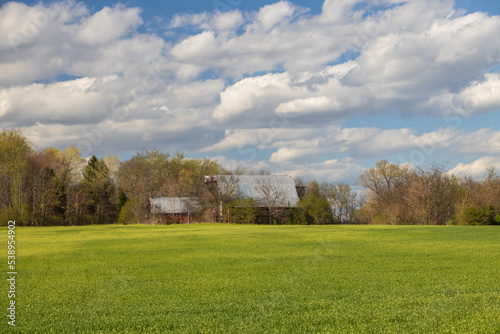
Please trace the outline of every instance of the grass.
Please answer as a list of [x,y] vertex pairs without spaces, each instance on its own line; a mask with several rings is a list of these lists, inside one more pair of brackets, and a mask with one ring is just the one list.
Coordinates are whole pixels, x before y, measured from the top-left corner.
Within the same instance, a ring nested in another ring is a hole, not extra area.
[[[19,333],[166,333],[237,333],[241,332],[270,333],[500,333],[500,229],[493,227],[289,226],[249,226],[200,224],[184,226],[103,226],[27,228],[17,228],[17,316],[15,329],[9,328],[4,314],[0,328]],[[2,292],[2,310],[7,308],[7,294]],[[6,237],[2,237],[2,249],[6,250]],[[7,283],[3,279],[2,291],[7,291]],[[4,227],[0,233],[8,234]]]

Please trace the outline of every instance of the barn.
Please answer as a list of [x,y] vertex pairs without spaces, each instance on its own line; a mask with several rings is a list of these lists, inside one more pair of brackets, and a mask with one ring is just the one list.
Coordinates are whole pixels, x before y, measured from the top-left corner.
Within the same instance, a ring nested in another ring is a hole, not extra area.
[[205,177],[205,183],[212,182],[216,183],[220,192],[227,194],[232,191],[236,197],[245,198],[251,198],[255,200],[259,206],[264,207],[268,206],[270,202],[275,205],[281,207],[295,207],[299,200],[294,179],[289,176],[281,175],[216,175]]
[[162,197],[160,198],[150,198],[152,218],[161,224],[180,223],[186,224],[196,222],[195,216],[201,212],[201,207],[197,198],[183,197]]
[[254,205],[258,208],[258,220],[262,222],[269,222],[273,218],[280,220],[280,213],[282,214],[291,208],[296,207],[299,200],[297,189],[294,179],[289,176],[281,175],[215,175],[211,176],[205,176],[205,183],[216,188],[221,196],[221,200],[219,212],[222,220],[222,198],[250,198],[254,201]]

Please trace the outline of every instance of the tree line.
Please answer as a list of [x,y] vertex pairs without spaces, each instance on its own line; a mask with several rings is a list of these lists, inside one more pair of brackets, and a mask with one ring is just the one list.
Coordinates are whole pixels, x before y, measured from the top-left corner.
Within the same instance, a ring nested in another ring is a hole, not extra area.
[[405,224],[428,225],[500,225],[500,179],[493,167],[487,169],[487,178],[480,180],[475,180],[469,176],[457,177],[446,172],[443,166],[433,165],[428,168],[413,168],[408,165],[401,166],[382,160],[373,167],[364,172],[359,178],[359,183],[367,192],[356,213],[356,218],[360,223],[371,224]]
[[203,210],[195,214],[198,221],[244,223],[289,224],[326,224],[343,223],[382,224],[442,224],[483,225],[500,223],[500,180],[492,168],[484,181],[477,181],[469,177],[459,178],[448,175],[442,168],[414,169],[382,161],[359,177],[359,185],[367,190],[362,197],[346,183],[325,183],[296,181],[300,199],[296,207],[288,208],[280,202],[280,194],[263,184],[260,188],[265,202],[265,215],[253,199],[238,197],[234,191],[223,192],[203,182],[205,175],[270,174],[266,171],[253,172],[241,167],[231,171],[225,169],[215,160],[186,158],[181,152],[171,155],[155,149],[139,152],[126,162],[113,155],[84,159],[79,149],[73,146],[64,149],[50,148],[37,149],[26,139],[21,130],[12,129],[0,131],[0,217],[2,225],[14,218],[19,225],[43,226],[50,225],[64,225],[154,223],[149,199],[155,197],[174,197],[197,198]]
[[128,161],[120,162],[117,156],[107,156],[100,159],[94,156],[87,160],[82,157],[80,149],[71,146],[64,150],[54,148],[34,149],[20,130],[11,129],[0,132],[0,181],[2,185],[0,192],[0,216],[2,223],[14,219],[21,225],[74,225],[124,223],[143,223],[148,221],[150,212],[149,197],[176,196],[200,196],[203,191],[203,183],[198,182],[206,174],[218,173],[224,171],[218,162],[208,159],[187,159],[180,153],[171,156],[158,150],[143,151],[136,154]]

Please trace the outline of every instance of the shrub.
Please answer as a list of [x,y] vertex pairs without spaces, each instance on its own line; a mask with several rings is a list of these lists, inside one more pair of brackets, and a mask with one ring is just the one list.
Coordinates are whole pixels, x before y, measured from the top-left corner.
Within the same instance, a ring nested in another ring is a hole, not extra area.
[[0,209],[0,222],[1,226],[7,226],[8,222],[8,221],[15,220],[16,220],[16,225],[20,223],[22,223],[17,219],[16,218],[16,210],[12,208],[7,207],[3,207],[5,208]]
[[256,223],[257,217],[257,212],[256,201],[251,198],[239,198],[234,200],[228,204],[229,216],[229,220],[231,223],[244,224],[251,224]]
[[482,207],[475,205],[473,205],[463,209],[457,216],[457,218],[459,225],[471,225],[475,226],[486,225],[492,225],[496,224],[495,211],[493,205],[487,205]]
[[373,223],[376,224],[389,224],[389,218],[388,214],[384,213],[382,214],[376,215],[373,219]]
[[495,218],[495,219],[493,223],[493,225],[500,225],[500,215],[497,215]]
[[133,199],[128,201],[122,206],[118,218],[118,223],[123,225],[136,223],[136,221],[135,217],[133,213],[133,207],[135,200]]
[[330,203],[322,196],[314,194],[310,194],[303,197],[299,202],[297,206],[298,222],[299,224],[306,225],[315,224],[319,225],[328,224],[332,224],[335,222],[333,216]]

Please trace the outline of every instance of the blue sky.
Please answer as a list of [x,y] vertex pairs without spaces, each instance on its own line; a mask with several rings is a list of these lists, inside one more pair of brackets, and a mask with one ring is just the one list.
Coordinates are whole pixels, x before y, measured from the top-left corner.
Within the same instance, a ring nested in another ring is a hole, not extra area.
[[86,156],[116,154],[125,160],[141,149],[158,148],[168,152],[181,151],[192,157],[214,157],[230,168],[238,165],[332,182],[353,182],[363,171],[382,159],[421,166],[444,164],[453,173],[482,177],[487,167],[500,167],[500,6],[498,1],[369,0],[278,1],[221,0],[211,1],[105,1],[28,1],[0,3],[0,127],[21,128],[30,140],[41,147],[77,145]]
[[[130,7],[139,7],[143,9],[144,17],[151,18],[149,17],[159,16],[165,19],[169,19],[174,15],[180,13],[198,13],[206,11],[219,10],[224,11],[238,9],[244,11],[249,11],[256,10],[268,4],[274,3],[273,1],[261,0],[189,0],[180,1],[130,0],[120,2]],[[498,14],[500,10],[500,3],[495,0],[462,0],[460,1],[455,1],[458,7],[465,9],[469,12],[483,11],[492,14]],[[297,0],[291,2],[297,5],[309,8],[312,13],[320,13],[324,1],[318,0]],[[83,1],[91,10],[96,11],[101,9],[105,6],[113,6],[117,1],[96,1]],[[41,1],[21,1],[29,5],[36,5]],[[44,3],[50,3],[55,1],[42,1]],[[8,1],[2,1],[3,4]]]

